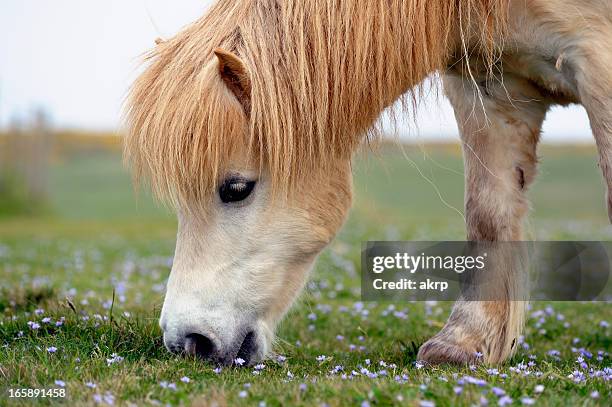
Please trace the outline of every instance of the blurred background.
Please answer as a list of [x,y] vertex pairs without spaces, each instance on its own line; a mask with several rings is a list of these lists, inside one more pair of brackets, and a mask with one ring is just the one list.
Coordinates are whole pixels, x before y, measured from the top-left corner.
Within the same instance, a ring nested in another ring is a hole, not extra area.
[[[171,241],[175,230],[174,216],[156,204],[145,191],[137,199],[121,160],[121,106],[129,85],[139,72],[141,55],[153,46],[156,37],[167,38],[201,15],[211,1],[191,0],[172,2],[157,0],[122,1],[114,0],[84,2],[65,0],[49,2],[22,0],[0,3],[0,127],[0,241],[25,236],[80,236],[85,238],[113,235],[147,237],[157,233]],[[370,238],[396,238],[408,235],[413,238],[461,238],[463,234],[463,172],[456,125],[449,105],[435,90],[421,104],[416,117],[405,118],[394,130],[381,118],[386,127],[403,144],[403,151],[387,142],[376,153],[362,152],[356,159],[356,199],[351,224],[383,225],[372,229]],[[596,154],[586,114],[580,106],[551,110],[544,126],[541,175],[532,190],[533,206],[530,230],[532,237],[549,238],[607,236],[609,232],[603,200],[603,185],[596,163]]]

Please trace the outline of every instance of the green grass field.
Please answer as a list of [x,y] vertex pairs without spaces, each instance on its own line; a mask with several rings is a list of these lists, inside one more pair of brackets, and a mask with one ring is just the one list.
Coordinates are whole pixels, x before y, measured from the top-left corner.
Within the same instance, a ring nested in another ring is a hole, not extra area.
[[[405,156],[384,146],[377,154],[358,155],[355,167],[355,201],[351,216],[337,238],[320,257],[307,289],[280,327],[274,356],[257,368],[224,368],[220,370],[201,361],[171,355],[164,349],[157,323],[173,250],[176,224],[172,215],[155,204],[145,192],[136,200],[118,154],[106,152],[82,154],[55,160],[50,172],[51,193],[48,212],[37,218],[0,218],[0,405],[63,404],[166,405],[357,405],[518,405],[525,404],[571,406],[610,405],[612,369],[610,361],[612,306],[601,303],[532,303],[523,340],[516,356],[502,366],[454,367],[421,367],[415,364],[415,347],[439,330],[448,315],[450,303],[361,303],[359,296],[359,259],[362,240],[459,240],[465,236],[462,217],[463,185],[461,156],[456,147],[428,145],[420,147],[406,147]],[[542,148],[541,174],[532,191],[533,209],[527,229],[530,238],[544,240],[611,240],[612,234],[605,211],[603,186],[593,148],[576,146]],[[9,398],[9,389],[48,388],[65,389],[66,398]]]

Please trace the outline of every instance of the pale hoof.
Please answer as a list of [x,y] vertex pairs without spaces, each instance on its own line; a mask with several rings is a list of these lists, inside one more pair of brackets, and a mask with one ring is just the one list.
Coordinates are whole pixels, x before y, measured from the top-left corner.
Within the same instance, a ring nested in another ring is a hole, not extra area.
[[431,365],[450,364],[458,365],[475,364],[481,361],[481,357],[474,349],[466,349],[454,343],[450,343],[443,339],[434,337],[422,345],[419,350],[417,357],[417,359]]

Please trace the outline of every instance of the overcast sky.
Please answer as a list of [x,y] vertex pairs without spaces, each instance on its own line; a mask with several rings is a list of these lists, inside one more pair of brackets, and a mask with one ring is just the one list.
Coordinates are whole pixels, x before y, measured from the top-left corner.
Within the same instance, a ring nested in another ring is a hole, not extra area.
[[[29,0],[0,0],[0,126],[4,127],[15,118],[26,118],[35,107],[44,108],[51,116],[54,127],[105,130],[118,130],[122,102],[129,84],[138,71],[139,57],[152,46],[156,37],[167,38],[201,15],[212,1],[206,0],[183,0],[179,1],[159,0],[55,0],[51,1]],[[438,101],[426,100],[419,112],[417,129],[400,126],[402,136],[413,138],[447,137],[456,138],[457,131],[451,108],[445,100]],[[548,116],[544,130],[545,140],[581,140],[588,141],[592,139],[586,115],[581,107],[555,108]]]

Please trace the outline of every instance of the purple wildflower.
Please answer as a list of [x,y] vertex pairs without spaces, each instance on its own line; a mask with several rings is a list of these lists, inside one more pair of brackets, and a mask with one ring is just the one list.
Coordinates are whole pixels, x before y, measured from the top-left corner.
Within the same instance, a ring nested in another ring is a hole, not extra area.
[[498,401],[498,405],[500,406],[504,406],[512,404],[512,400],[513,401],[509,396],[502,396]]
[[40,324],[36,323],[38,322],[28,321],[28,325],[32,330],[36,330],[40,328]]

